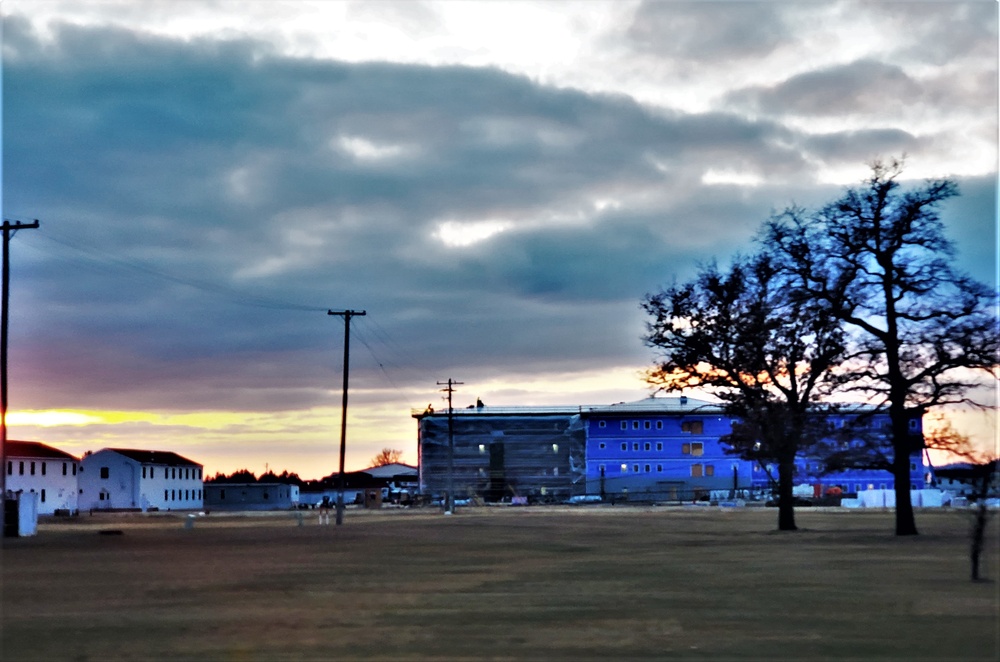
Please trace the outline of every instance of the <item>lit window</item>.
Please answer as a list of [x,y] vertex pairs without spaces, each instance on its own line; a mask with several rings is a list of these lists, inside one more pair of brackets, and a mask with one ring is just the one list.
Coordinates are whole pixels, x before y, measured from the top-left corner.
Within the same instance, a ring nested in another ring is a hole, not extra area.
[[627,473],[628,469],[628,465],[624,463],[620,464],[621,473]]
[[714,476],[714,465],[709,464],[705,464],[705,476]]
[[558,452],[559,448],[558,444],[554,443],[552,445],[552,451],[554,452]]
[[479,444],[478,449],[479,447],[479,452],[480,454],[484,454],[486,451],[486,449],[485,444]]
[[691,452],[691,444],[689,443],[685,443],[683,444],[682,445],[682,454],[689,455]]
[[703,465],[699,464],[692,464],[690,468],[690,473],[692,477],[701,477],[703,474]]
[[703,442],[693,442],[691,445],[691,454],[694,456],[703,456]]

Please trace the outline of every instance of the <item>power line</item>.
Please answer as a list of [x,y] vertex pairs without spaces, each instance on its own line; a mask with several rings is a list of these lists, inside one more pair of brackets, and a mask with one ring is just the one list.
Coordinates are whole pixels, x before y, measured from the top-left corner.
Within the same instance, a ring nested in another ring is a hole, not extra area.
[[285,310],[309,312],[327,311],[326,307],[303,304],[249,294],[234,288],[204,280],[181,276],[167,272],[136,260],[126,259],[91,246],[86,246],[77,241],[71,241],[43,232],[40,236],[84,256],[90,263],[100,266],[110,266],[128,270],[223,297],[234,303],[245,306],[278,310]]

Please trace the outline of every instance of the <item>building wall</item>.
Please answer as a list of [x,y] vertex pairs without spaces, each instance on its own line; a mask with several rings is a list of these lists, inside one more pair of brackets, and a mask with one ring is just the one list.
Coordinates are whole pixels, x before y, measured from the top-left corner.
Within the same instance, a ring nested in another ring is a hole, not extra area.
[[78,508],[78,480],[79,462],[68,459],[21,457],[12,456],[6,458],[6,487],[8,491],[15,492],[35,493],[39,495],[37,512],[41,515],[51,515],[57,510],[68,510],[75,513]]
[[202,467],[196,465],[172,466],[140,463],[111,450],[106,449],[83,457],[83,470],[80,475],[80,510],[133,508],[167,510],[201,509],[203,505]]
[[687,500],[707,495],[709,491],[733,488],[735,474],[739,488],[749,489],[751,463],[726,454],[719,438],[731,430],[730,419],[715,412],[701,412],[689,410],[664,413],[648,411],[598,411],[588,415],[587,428],[588,432],[587,493],[614,498],[627,495],[670,500]]
[[204,503],[206,508],[218,509],[255,510],[281,510],[291,508],[298,503],[298,487],[274,483],[207,483],[204,487]]
[[[585,432],[579,413],[561,412],[539,414],[497,413],[486,408],[478,410],[458,410],[454,417],[454,489],[456,498],[480,497],[491,502],[518,496],[542,500],[558,500],[585,493]],[[419,420],[418,445],[421,493],[442,497],[448,490],[449,445],[447,412],[421,416]]]

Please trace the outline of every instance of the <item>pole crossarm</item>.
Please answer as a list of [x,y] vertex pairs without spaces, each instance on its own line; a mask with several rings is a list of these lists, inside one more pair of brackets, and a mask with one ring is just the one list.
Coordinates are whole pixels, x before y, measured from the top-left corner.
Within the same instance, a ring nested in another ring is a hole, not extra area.
[[336,525],[342,525],[345,506],[344,501],[345,479],[346,429],[348,394],[350,324],[351,318],[355,316],[366,316],[366,311],[345,310],[341,311],[328,310],[328,315],[344,317],[345,327],[342,402],[342,413],[340,433],[338,492],[336,507]]

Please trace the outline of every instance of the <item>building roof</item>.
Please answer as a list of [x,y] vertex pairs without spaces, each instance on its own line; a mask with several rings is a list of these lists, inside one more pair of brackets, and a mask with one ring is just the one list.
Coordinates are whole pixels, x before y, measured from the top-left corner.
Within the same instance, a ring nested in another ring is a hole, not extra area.
[[7,440],[4,451],[5,457],[10,458],[16,457],[66,460],[75,461],[79,459],[70,454],[55,448],[39,442],[27,441]]
[[659,397],[651,396],[641,400],[626,402],[622,402],[610,405],[585,407],[581,408],[583,413],[596,414],[648,414],[685,413],[724,413],[723,404],[683,396],[675,397]]
[[[472,406],[462,409],[453,409],[452,414],[456,416],[533,416],[556,415],[580,415],[652,414],[685,413],[698,414],[707,413],[720,414],[724,412],[722,404],[683,396],[675,397],[650,397],[635,401],[618,403],[609,405],[578,405],[533,407],[529,406]],[[436,410],[429,409],[423,410],[414,409],[411,413],[413,417],[419,419],[429,416],[447,416],[448,409]]]
[[190,466],[201,467],[202,465],[172,452],[164,451],[108,448],[103,450],[114,452],[140,463],[145,464],[152,464],[172,466]]
[[402,475],[417,475],[418,471],[417,467],[401,463],[391,463],[389,464],[372,467],[362,470],[363,472],[375,477],[383,478],[381,477],[393,478]]

